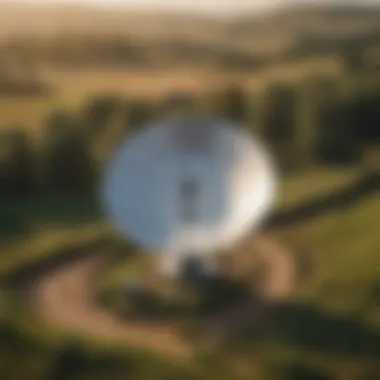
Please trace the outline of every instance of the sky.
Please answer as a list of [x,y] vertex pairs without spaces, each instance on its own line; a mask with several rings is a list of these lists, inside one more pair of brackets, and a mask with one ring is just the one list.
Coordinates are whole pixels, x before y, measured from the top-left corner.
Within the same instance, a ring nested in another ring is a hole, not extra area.
[[[26,3],[65,4],[99,5],[109,7],[122,6],[128,8],[155,11],[153,10],[170,11],[186,11],[209,14],[228,13],[243,13],[247,11],[253,11],[264,10],[289,5],[296,3],[312,4],[331,3],[356,4],[370,3],[375,4],[380,4],[380,0],[12,0],[13,3]],[[9,2],[9,0],[0,0],[0,2]]]

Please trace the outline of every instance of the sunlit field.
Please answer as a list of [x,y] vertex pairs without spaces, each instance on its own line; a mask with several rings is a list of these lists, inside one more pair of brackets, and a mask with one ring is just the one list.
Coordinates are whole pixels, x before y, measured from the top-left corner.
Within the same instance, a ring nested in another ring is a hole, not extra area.
[[54,94],[43,96],[15,96],[9,97],[5,95],[0,96],[0,130],[6,130],[15,126],[21,127],[28,131],[38,131],[43,127],[45,118],[53,111],[59,109],[65,109],[74,110],[82,105],[89,97],[105,94],[114,94],[133,99],[160,99],[174,91],[186,91],[193,94],[204,94],[232,83],[239,83],[245,88],[256,91],[261,89],[274,80],[287,81],[293,82],[312,75],[326,75],[335,76],[342,70],[339,60],[328,58],[324,60],[315,59],[266,68],[261,72],[256,71],[243,73],[227,71],[213,67],[176,67],[149,69],[128,68],[72,69],[49,70],[48,79],[54,90]]
[[[379,180],[380,160],[380,60],[376,53],[380,40],[379,13],[373,9],[354,10],[343,7],[321,7],[280,12],[257,19],[249,14],[235,20],[211,20],[187,17],[148,16],[76,9],[25,9],[0,5],[0,380],[380,380],[380,184]],[[216,274],[193,286],[165,277],[156,269],[161,256],[134,244],[131,237],[122,236],[108,219],[98,192],[107,163],[123,141],[138,134],[148,122],[160,117],[174,117],[183,111],[206,113],[229,119],[264,142],[274,158],[278,173],[276,202],[257,232],[248,234],[235,246],[218,253]],[[143,289],[141,298],[133,292]]]

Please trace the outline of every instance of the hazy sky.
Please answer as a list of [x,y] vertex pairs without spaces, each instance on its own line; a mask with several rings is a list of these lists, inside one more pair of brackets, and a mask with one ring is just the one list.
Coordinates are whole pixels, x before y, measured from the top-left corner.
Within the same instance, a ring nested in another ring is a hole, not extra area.
[[[119,6],[132,7],[137,9],[156,10],[176,10],[197,12],[204,13],[241,13],[247,11],[272,8],[277,6],[281,6],[297,3],[314,3],[318,4],[325,3],[334,3],[353,4],[372,3],[379,4],[380,0],[13,0],[10,2],[20,2],[58,4],[75,4],[113,6]],[[11,0],[0,0],[0,2],[8,2]]]

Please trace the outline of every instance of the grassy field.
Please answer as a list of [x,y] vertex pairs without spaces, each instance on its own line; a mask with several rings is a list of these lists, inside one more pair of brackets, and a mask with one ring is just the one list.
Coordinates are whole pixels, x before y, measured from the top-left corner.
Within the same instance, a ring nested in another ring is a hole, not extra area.
[[[359,169],[355,167],[336,168],[319,166],[309,170],[305,170],[283,176],[280,180],[277,192],[277,202],[275,206],[275,210],[280,211],[290,210],[297,205],[303,204],[351,186],[354,182]],[[106,271],[99,281],[99,289],[119,288],[124,283],[126,278],[131,278],[142,272],[148,267],[150,262],[149,257],[142,256],[131,259],[128,257],[123,265],[119,261],[115,267],[111,267],[111,271]],[[308,241],[309,235],[304,238],[300,237],[300,242]],[[328,216],[326,220],[331,220]],[[302,244],[298,244],[297,247]]]
[[[234,360],[259,373],[266,379],[283,379],[293,373],[305,373],[302,378],[313,379],[316,372],[340,380],[375,379],[377,375],[376,356],[380,351],[380,341],[375,332],[380,330],[379,284],[380,272],[380,238],[377,232],[380,218],[380,195],[376,193],[339,210],[329,211],[293,227],[276,231],[276,238],[292,250],[296,264],[302,265],[307,255],[311,254],[313,265],[311,276],[299,280],[293,301],[284,307],[258,338],[248,341],[248,345],[238,343],[214,353],[215,357],[206,359],[226,365]],[[292,177],[282,182],[283,196],[287,199],[288,207],[302,198],[305,201],[317,198],[319,194],[312,185],[314,177],[315,185],[322,181],[325,185],[320,187],[320,195],[348,185],[349,171],[324,171],[320,169],[312,173]],[[110,291],[116,294],[127,278],[133,278],[149,266],[149,259],[137,257],[110,267],[98,279],[98,292]],[[115,309],[123,310],[121,299],[115,295]],[[257,360],[252,360],[253,354]]]
[[262,88],[274,80],[295,82],[309,76],[318,74],[336,76],[341,72],[341,64],[333,58],[308,60],[265,68],[265,72],[247,72],[243,73],[227,72],[216,68],[200,67],[177,67],[153,70],[135,69],[97,69],[75,70],[64,69],[52,71],[49,75],[56,92],[51,96],[43,97],[26,96],[22,97],[8,97],[0,96],[0,131],[16,125],[22,125],[28,131],[39,132],[48,114],[56,109],[68,108],[75,111],[90,96],[101,94],[117,94],[127,97],[142,99],[156,99],[166,95],[172,91],[185,90],[191,93],[204,93],[232,82],[238,82],[248,89],[255,90]]
[[2,251],[0,257],[0,273],[8,273],[20,267],[30,265],[38,261],[42,261],[60,251],[88,244],[110,233],[109,226],[103,220],[103,215],[100,205],[94,197],[90,196],[51,196],[2,200],[0,206],[2,211],[0,219],[0,246]]
[[[297,261],[302,261],[304,253],[312,252],[316,258],[316,272],[313,278],[303,283],[297,291],[295,303],[280,318],[254,347],[248,347],[247,358],[258,358],[248,367],[257,369],[259,379],[284,379],[282,367],[302,362],[320,371],[335,372],[340,380],[363,380],[356,377],[342,377],[352,361],[357,363],[356,372],[362,374],[372,366],[366,364],[367,357],[365,350],[367,336],[363,329],[380,328],[380,311],[378,307],[378,253],[380,249],[376,220],[380,220],[380,197],[374,196],[346,209],[327,213],[293,228],[278,231],[278,236],[286,246],[291,248]],[[2,213],[0,219],[0,275],[5,275],[44,261],[66,251],[88,246],[102,238],[115,236],[104,221],[104,215],[99,202],[94,196],[74,197],[45,197],[5,200],[0,203]],[[73,109],[80,106],[87,97],[98,92],[111,92],[133,97],[158,97],[176,87],[184,87],[191,91],[201,91],[217,85],[221,78],[227,82],[227,76],[205,70],[196,72],[189,71],[148,73],[132,71],[102,71],[90,70],[85,73],[79,71],[55,73],[58,90],[56,97],[41,99],[0,99],[0,127],[6,128],[15,123],[23,123],[29,132],[38,132],[46,115],[56,107],[63,106]],[[280,182],[275,210],[285,211],[350,186],[354,183],[359,168],[312,167],[307,170],[284,175]],[[133,278],[151,264],[143,255],[132,260],[127,259],[107,268],[97,280],[95,292],[115,292],[111,300],[119,303],[118,293],[127,278]],[[258,88],[273,80],[297,80],[312,73],[314,67],[303,64],[303,69],[290,67],[286,77],[279,77],[285,71],[269,69],[265,80],[251,76],[246,82],[251,89]],[[39,334],[54,335],[54,331],[47,333],[43,326],[30,324],[22,318],[15,318],[13,328],[20,322],[26,329],[37,330],[32,339],[38,339]],[[358,356],[341,349],[345,342],[344,334],[359,340]],[[240,360],[244,353],[245,345],[237,349],[229,347],[229,355],[236,352]],[[88,364],[87,357],[75,344],[74,355],[79,355]],[[208,372],[215,375],[215,366],[207,359]],[[216,360],[220,363],[224,352],[216,352]],[[230,77],[241,81],[246,79],[232,73]],[[98,378],[102,379],[110,373],[108,368]],[[66,346],[61,337],[57,337],[57,344]],[[15,310],[14,314],[29,314],[27,309],[22,312]],[[364,327],[351,327],[352,320]],[[110,244],[109,257],[113,254],[114,244]],[[325,339],[322,343],[315,336],[319,334]],[[89,341],[88,347],[96,346],[96,342]],[[7,356],[7,346],[0,346],[4,352]],[[333,335],[342,327],[343,334]],[[88,370],[84,376],[96,375]],[[124,253],[126,258],[130,250],[126,247]],[[347,353],[349,359],[338,359]],[[82,348],[88,343],[77,343]],[[100,349],[99,358],[106,350]],[[120,247],[114,252],[120,256]],[[329,70],[336,70],[332,64]],[[326,331],[332,334],[326,338]],[[49,346],[47,356],[51,355]],[[12,360],[18,359],[16,353]],[[338,342],[335,348],[334,338]]]
[[28,236],[37,233],[43,233],[47,231],[52,231],[63,228],[73,228],[91,222],[97,221],[101,219],[103,215],[99,201],[93,195],[83,196],[41,196],[11,199],[1,199],[0,206],[2,211],[0,219],[0,244],[7,244],[20,239],[27,240]]
[[[4,246],[23,241],[27,242],[30,236],[38,235],[42,236],[46,233],[53,233],[58,230],[74,228],[85,224],[103,220],[105,215],[99,199],[90,194],[83,196],[42,196],[27,198],[5,199],[0,202],[0,207],[2,211],[0,219],[0,245]],[[286,210],[297,204],[309,201],[317,197],[324,196],[336,190],[349,186],[354,179],[357,172],[357,167],[338,168],[324,167],[315,167],[314,169],[286,175],[280,180],[278,191],[278,202],[275,207],[279,210]]]
[[257,350],[264,361],[268,360],[273,368],[286,366],[293,362],[297,367],[308,365],[320,373],[324,373],[339,379],[376,379],[379,375],[379,368],[375,361],[380,352],[380,312],[379,293],[380,263],[379,259],[380,245],[377,222],[380,218],[380,194],[375,194],[344,210],[327,213],[313,220],[280,235],[283,242],[294,250],[296,258],[301,261],[304,255],[312,252],[315,272],[310,279],[300,283],[293,304],[277,317],[277,322],[271,326]]
[[[366,315],[366,310],[362,308],[365,301],[370,302],[371,292],[379,284],[380,270],[379,251],[380,253],[380,238],[377,232],[377,222],[380,218],[380,197],[377,193],[346,209],[327,213],[316,219],[286,232],[281,236],[284,241],[302,256],[302,251],[312,251],[316,257],[317,275],[305,290],[299,293],[302,294],[329,309],[350,313],[362,312]],[[380,315],[378,315],[378,321],[372,320],[380,327]],[[376,313],[376,307],[372,310],[367,310],[369,314]],[[373,307],[379,300],[373,299]],[[344,294],[350,294],[350,297],[345,297]]]
[[[362,380],[363,375],[375,371],[373,352],[366,355],[367,329],[380,328],[380,312],[378,300],[379,257],[380,243],[376,221],[380,220],[380,196],[375,194],[346,209],[327,213],[293,228],[278,232],[277,238],[292,249],[296,258],[301,260],[306,251],[315,251],[316,263],[315,276],[301,284],[290,310],[284,311],[259,340],[248,346],[243,345],[227,348],[227,359],[223,360],[224,350],[214,353],[214,359],[206,357],[202,360],[210,374],[215,373],[212,359],[231,364],[234,360],[246,362],[247,371],[255,371],[261,379],[284,379],[284,373],[292,372],[302,364],[313,371],[335,374],[339,380]],[[92,197],[79,197],[69,198],[51,197],[11,203],[4,207],[8,220],[13,217],[22,228],[12,234],[12,239],[3,241],[0,268],[2,274],[13,272],[24,266],[43,261],[64,249],[77,248],[93,242],[103,234],[111,233],[102,221],[104,216],[97,200]],[[49,357],[52,345],[64,346],[85,363],[92,363],[102,359],[106,355],[115,363],[120,363],[119,358],[134,356],[133,351],[114,345],[101,348],[97,342],[78,336],[69,339],[45,328],[36,321],[27,321],[20,314],[15,308],[12,312],[20,316],[15,319],[11,318],[14,328],[19,323],[23,324],[22,330],[30,340],[29,345],[39,345],[42,339],[45,352],[43,362]],[[290,208],[300,202],[305,202],[349,185],[357,168],[340,169],[320,168],[284,177],[280,187],[280,207]],[[97,291],[116,289],[128,278],[141,272],[148,263],[143,258],[111,266],[98,280]],[[351,343],[346,347],[345,339],[360,340],[355,351]],[[230,367],[221,368],[221,375],[233,373]],[[9,355],[6,346],[1,346],[4,355]],[[363,327],[352,327],[353,319]],[[13,353],[12,360],[16,360],[18,353]],[[319,334],[324,339],[322,344],[318,339]],[[343,375],[352,371],[351,377]],[[114,373],[125,373],[120,369]],[[325,336],[327,330],[331,336]],[[105,369],[103,375],[110,372]],[[2,299],[4,309],[4,293]]]
[[315,167],[302,171],[304,172],[296,172],[283,177],[279,184],[277,201],[275,209],[282,210],[290,209],[298,204],[301,204],[331,193],[336,190],[341,189],[351,185],[355,179],[359,169],[354,167],[338,168],[331,167],[327,169],[326,167]]
[[[380,380],[380,234],[380,193],[370,194],[347,205],[318,209],[314,216],[306,213],[289,225],[283,224],[268,232],[269,237],[290,250],[291,257],[299,270],[309,272],[299,278],[293,298],[275,308],[260,331],[244,331],[244,335],[206,353],[200,347],[199,354],[190,365],[182,366],[174,360],[168,360],[157,335],[158,345],[149,345],[153,340],[148,325],[146,351],[117,339],[129,322],[120,318],[120,331],[106,318],[96,319],[96,309],[113,318],[128,313],[128,300],[123,293],[126,280],[137,278],[151,269],[153,260],[116,233],[107,221],[99,199],[95,196],[34,196],[0,201],[0,378],[12,380],[209,380]],[[13,15],[0,5],[3,35],[12,31],[25,34],[20,48],[38,60],[40,48],[27,41],[28,33],[57,34],[57,47],[51,51],[53,62],[67,49],[73,67],[41,66],[41,78],[54,92],[40,96],[0,95],[0,134],[14,128],[23,128],[37,143],[49,114],[62,109],[66,115],[80,118],[87,129],[84,107],[93,96],[113,94],[128,99],[159,100],[174,90],[200,94],[200,106],[210,106],[225,87],[237,83],[247,90],[245,99],[250,104],[248,125],[252,121],[262,122],[260,116],[270,94],[264,91],[274,83],[291,84],[294,89],[318,95],[301,106],[313,113],[312,101],[319,107],[319,92],[335,101],[333,92],[328,96],[328,82],[332,82],[331,90],[343,98],[379,91],[378,70],[372,69],[364,62],[352,62],[368,49],[360,35],[376,34],[379,14],[371,11],[365,14],[350,11],[343,18],[339,9],[317,15],[292,11],[281,16],[258,21],[251,18],[227,25],[192,19],[169,22],[110,13],[106,23],[96,14],[83,9],[78,16],[60,11],[52,18],[47,13],[37,18],[24,5]],[[274,213],[293,215],[298,207],[348,188],[353,188],[364,163],[360,167],[312,167],[281,175]],[[91,31],[105,35],[116,33],[138,41],[143,35],[149,59],[145,67],[111,67],[112,49],[91,50]],[[180,31],[193,32],[189,40],[202,47],[218,48],[222,58],[208,63],[182,64],[186,57],[166,61],[164,51],[149,42],[151,38],[170,42]],[[254,249],[235,250],[239,278],[258,275]],[[272,63],[244,68],[226,64],[231,57],[224,53],[238,52],[244,57],[274,54]],[[105,125],[107,131],[115,126],[115,136],[98,137],[101,145],[117,139],[116,118]],[[378,153],[365,158],[373,168],[379,160]],[[83,323],[77,331],[68,327],[79,316]],[[318,115],[309,120],[302,119],[305,131]],[[91,67],[82,67],[76,59],[92,62]],[[372,123],[360,115],[358,126]],[[82,31],[83,24],[87,30],[79,40],[74,34]],[[182,341],[191,327],[181,323],[184,333]],[[65,40],[67,24],[73,37]],[[336,40],[327,51],[322,45],[329,45],[329,39]],[[116,334],[107,340],[108,328]],[[174,323],[168,327],[172,332],[178,326]]]
[[[380,245],[377,222],[380,218],[380,194],[374,194],[342,210],[327,212],[314,219],[293,228],[280,231],[276,237],[285,245],[291,248],[297,263],[302,262],[306,255],[312,253],[313,269],[311,276],[300,280],[293,300],[280,308],[266,327],[252,338],[243,339],[225,347],[222,351],[214,352],[215,363],[228,363],[234,358],[243,366],[259,374],[257,378],[284,379],[311,379],[374,380],[379,378],[380,372],[378,361],[380,350],[380,281],[380,263],[379,259]],[[257,365],[253,364],[253,356],[257,361]]]
[[112,238],[112,232],[105,223],[90,223],[83,226],[61,228],[61,229],[56,228],[51,230],[46,230],[34,234],[27,238],[21,236],[16,244],[16,242],[3,248],[0,258],[0,274],[8,274],[20,268],[27,267],[39,262],[42,262],[47,259],[62,251],[69,252],[73,250],[77,250],[81,247],[85,247],[96,241],[101,240],[108,237]]

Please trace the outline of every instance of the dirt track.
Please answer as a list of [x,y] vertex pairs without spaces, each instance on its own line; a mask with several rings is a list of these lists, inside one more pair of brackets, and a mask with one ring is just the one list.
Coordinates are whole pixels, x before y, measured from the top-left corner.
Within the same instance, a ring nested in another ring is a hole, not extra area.
[[[37,294],[33,298],[36,303],[36,311],[45,321],[57,327],[74,332],[84,333],[96,338],[119,341],[129,345],[154,350],[166,355],[170,354],[184,357],[191,355],[192,349],[190,342],[184,341],[178,333],[168,325],[134,324],[123,322],[106,310],[99,307],[93,297],[91,280],[92,274],[101,262],[101,255],[96,255],[89,258],[79,260],[68,265],[62,266],[39,277]],[[257,256],[263,261],[264,266],[263,277],[260,282],[260,292],[264,300],[271,304],[288,299],[295,288],[298,275],[295,271],[295,264],[289,251],[280,244],[276,243],[274,227],[271,226],[271,235],[261,237],[255,240]],[[371,174],[359,178],[356,186],[317,202],[312,202],[311,206],[301,207],[292,223],[298,223],[301,218],[307,218],[312,217],[323,209],[334,207],[341,207],[361,198],[365,194],[378,190],[379,184],[378,174]],[[216,325],[218,331],[245,322],[255,323],[259,319],[266,316],[265,301],[260,310],[251,305],[247,305],[227,311],[224,315],[209,321],[212,326]],[[291,219],[280,218],[281,226],[287,226],[294,216],[292,212]],[[241,265],[246,265],[243,259]]]
[[[53,271],[44,275],[39,278],[33,300],[38,314],[48,324],[70,332],[85,334],[98,339],[120,342],[137,347],[153,350],[166,355],[174,355],[178,357],[190,357],[194,346],[180,337],[182,336],[167,324],[160,324],[134,323],[122,321],[108,310],[102,308],[95,302],[92,290],[92,277],[101,263],[101,255],[96,255],[62,266]],[[263,280],[260,291],[265,299],[280,300],[290,296],[294,286],[294,266],[288,252],[268,238],[261,238],[258,242],[258,253],[268,266],[269,270]],[[244,308],[240,310],[231,310],[218,321],[212,321],[221,326],[234,325],[240,321]],[[263,310],[257,310],[258,315]]]
[[98,339],[116,341],[137,347],[153,349],[168,354],[185,356],[190,354],[190,347],[169,326],[140,324],[120,321],[117,316],[112,314],[109,310],[103,309],[95,302],[91,286],[92,275],[102,261],[99,256],[83,259],[59,268],[53,273],[48,273],[38,281],[34,300],[37,311],[44,321],[53,326],[67,331],[90,335]]

